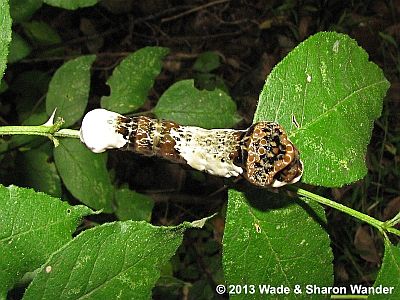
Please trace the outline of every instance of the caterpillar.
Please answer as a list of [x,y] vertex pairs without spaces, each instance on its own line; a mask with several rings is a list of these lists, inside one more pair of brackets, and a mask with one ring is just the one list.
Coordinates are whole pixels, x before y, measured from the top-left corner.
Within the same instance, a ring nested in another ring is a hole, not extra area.
[[290,140],[282,126],[275,122],[262,121],[254,124],[245,130],[223,129],[207,129],[191,126],[183,126],[171,121],[159,120],[143,116],[127,117],[114,112],[103,109],[96,109],[87,113],[83,119],[80,131],[80,139],[92,152],[99,153],[109,149],[119,149],[128,150],[146,156],[157,156],[176,163],[186,164],[197,170],[218,176],[227,177],[243,177],[252,184],[259,187],[278,187],[299,182],[303,172],[303,164],[300,159],[299,152]]

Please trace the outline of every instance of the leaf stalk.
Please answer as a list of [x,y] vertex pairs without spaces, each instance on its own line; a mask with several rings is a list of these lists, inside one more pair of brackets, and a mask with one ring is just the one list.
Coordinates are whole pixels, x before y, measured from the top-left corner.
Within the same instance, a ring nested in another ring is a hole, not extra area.
[[386,232],[389,232],[395,234],[400,237],[400,231],[393,227],[397,223],[393,221],[399,221],[395,218],[386,222],[381,221],[351,208],[339,203],[323,197],[303,189],[293,187],[289,187],[289,189],[297,193],[300,197],[302,199],[306,198],[315,201],[319,203],[333,208],[356,218],[360,220],[369,224],[377,229],[386,237]]

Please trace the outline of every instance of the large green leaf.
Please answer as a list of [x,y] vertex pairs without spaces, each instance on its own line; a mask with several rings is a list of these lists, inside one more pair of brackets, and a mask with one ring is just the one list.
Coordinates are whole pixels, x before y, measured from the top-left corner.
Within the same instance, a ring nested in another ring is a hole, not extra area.
[[199,223],[185,223],[176,227],[156,227],[148,223],[131,221],[108,223],[86,231],[81,234],[65,247],[53,255],[42,268],[29,287],[23,299],[130,299],[150,299],[152,289],[160,275],[160,268],[164,266],[182,242],[183,233],[186,228],[203,226],[205,220]]
[[388,292],[379,294],[374,294],[369,296],[368,299],[400,299],[400,245],[395,246],[391,244],[389,240],[385,239],[385,251],[383,259],[382,265],[377,278],[374,284],[374,288],[383,290],[384,289]]
[[95,55],[86,55],[67,62],[58,69],[51,80],[46,100],[46,111],[48,115],[51,115],[53,111],[57,108],[56,116],[59,116],[63,118],[65,122],[62,126],[66,127],[70,126],[80,119],[83,115],[88,102],[89,91],[90,87],[90,69],[91,65],[95,59]]
[[6,67],[8,51],[8,47],[11,40],[11,21],[8,2],[7,0],[0,0],[0,79],[3,77],[4,71]]
[[73,139],[64,139],[60,140],[59,146],[54,149],[54,156],[57,169],[65,185],[72,195],[85,204],[96,209],[102,209],[106,212],[112,212],[111,206],[113,195],[113,189],[106,166],[107,157],[107,153],[95,154],[86,148],[79,140]]
[[168,54],[169,50],[168,48],[156,47],[145,47],[127,56],[114,70],[112,76],[108,79],[107,84],[110,86],[111,92],[110,96],[104,96],[101,101],[101,105],[103,108],[122,113],[129,113],[141,107],[146,101],[149,91],[153,85],[156,77],[160,72],[162,65],[162,59]]
[[153,111],[159,118],[171,120],[175,121],[183,125],[191,125],[200,126],[206,128],[224,128],[231,127],[239,121],[236,111],[236,105],[232,100],[229,95],[222,91],[217,89],[213,91],[203,90],[198,90],[194,85],[194,80],[182,80],[174,84],[166,90],[159,100]]
[[82,217],[92,213],[90,209],[84,206],[71,206],[65,202],[42,193],[35,193],[33,190],[15,187],[16,186],[5,187],[0,185],[0,251],[1,255],[0,264],[0,298],[5,299],[4,295],[26,272],[33,271],[44,263],[52,252],[58,249],[67,242],[71,240],[71,236]]
[[[355,181],[361,178],[366,174],[365,157],[367,144],[369,143],[373,121],[381,114],[383,98],[389,85],[380,68],[373,63],[368,61],[368,55],[355,41],[346,35],[330,32],[323,32],[315,35],[303,42],[292,51],[276,66],[268,77],[261,95],[255,116],[254,121],[267,120],[277,121],[285,127],[291,140],[296,144],[300,151],[304,166],[303,182],[310,184],[328,186],[341,186]],[[295,126],[296,121],[299,127]]]
[[[317,204],[293,201],[283,196],[260,190],[254,190],[246,194],[230,190],[223,244],[224,255],[223,259],[225,278],[229,284],[268,284],[272,286],[278,286],[283,285],[288,287],[293,291],[295,285],[300,285],[303,290],[306,284],[315,284],[319,286],[330,286],[333,282],[332,256],[329,237],[320,224],[325,224],[324,210]],[[263,294],[255,293],[254,298],[264,298]],[[243,295],[244,298],[249,295]]]
[[95,5],[100,0],[43,0],[43,2],[49,5],[62,8],[71,10],[75,10],[79,8],[89,7]]

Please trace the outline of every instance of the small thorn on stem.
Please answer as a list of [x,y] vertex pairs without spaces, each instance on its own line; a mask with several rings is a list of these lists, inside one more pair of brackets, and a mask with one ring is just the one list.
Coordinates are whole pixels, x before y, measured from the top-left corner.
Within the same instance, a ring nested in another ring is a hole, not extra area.
[[54,119],[57,108],[55,108],[53,112],[47,122],[42,125],[43,126],[52,127],[54,124]]

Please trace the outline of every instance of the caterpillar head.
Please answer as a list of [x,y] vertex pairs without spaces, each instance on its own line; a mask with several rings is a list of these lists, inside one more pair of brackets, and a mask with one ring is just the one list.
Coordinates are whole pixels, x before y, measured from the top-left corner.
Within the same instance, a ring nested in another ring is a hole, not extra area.
[[303,164],[299,157],[299,152],[288,138],[286,133],[282,127],[278,124],[273,122],[267,122],[263,121],[252,125],[248,130],[245,136],[245,146],[246,152],[244,164],[246,171],[244,175],[247,180],[254,185],[261,187],[265,187],[269,186],[276,187],[280,187],[287,184],[292,184],[299,181],[303,172]]

